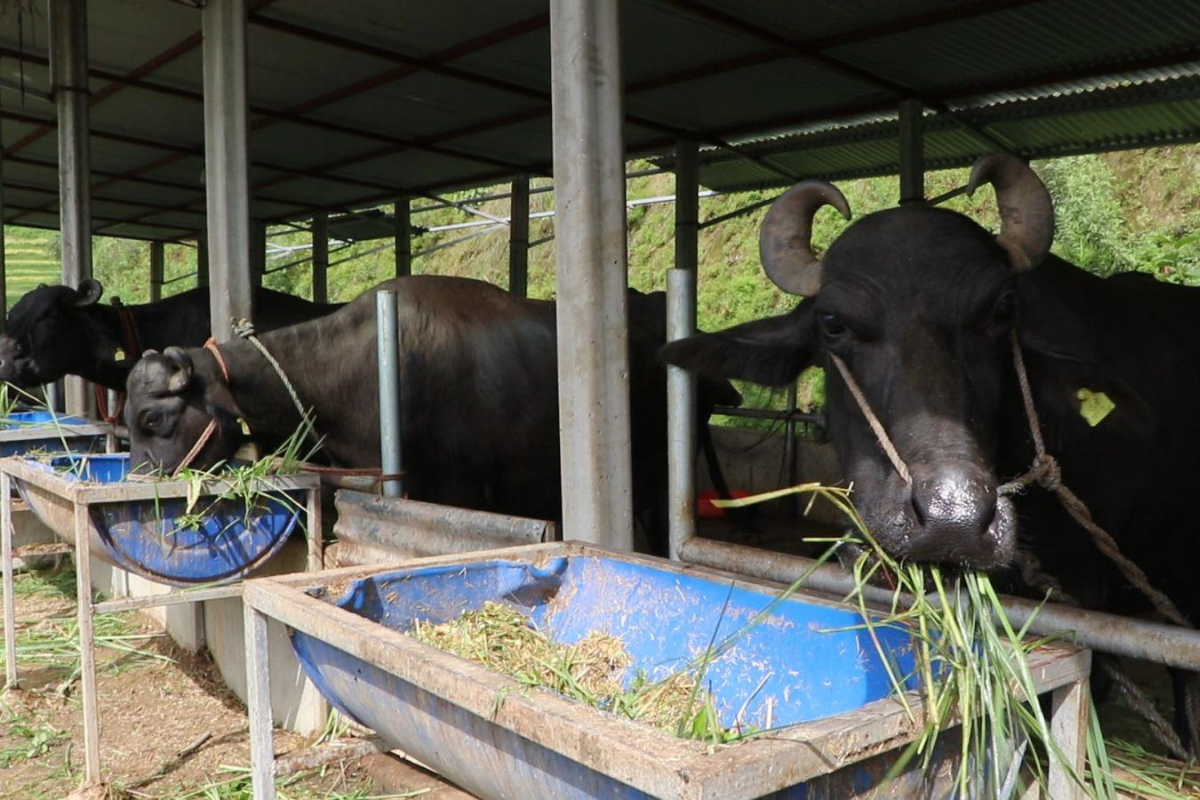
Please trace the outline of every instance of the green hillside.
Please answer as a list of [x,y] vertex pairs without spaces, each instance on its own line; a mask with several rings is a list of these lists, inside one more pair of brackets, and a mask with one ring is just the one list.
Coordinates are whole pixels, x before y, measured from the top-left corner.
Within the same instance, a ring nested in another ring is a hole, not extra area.
[[[1173,282],[1200,283],[1200,179],[1200,146],[1159,148],[1037,162],[1035,166],[1052,190],[1059,216],[1055,250],[1065,258],[1103,275],[1134,268]],[[761,275],[756,240],[765,208],[703,230],[700,236],[700,325],[708,329],[791,308],[795,300],[780,293]],[[629,210],[629,281],[641,290],[661,289],[673,260],[673,206],[668,203]],[[416,259],[414,272],[478,277],[504,286],[507,281],[507,233],[501,229]],[[148,300],[149,246],[144,242],[98,238],[94,242],[95,273],[106,285],[106,299],[115,295],[130,303]],[[9,303],[40,281],[52,282],[57,272],[57,234],[9,227]],[[394,255],[387,249],[347,261],[387,243],[374,240],[334,250],[329,280],[331,299],[347,301],[394,272]],[[841,182],[857,218],[893,204],[898,193],[898,180],[890,177]],[[553,296],[555,245],[552,240],[531,250],[529,284],[532,297]],[[174,245],[167,248],[167,278],[181,277],[166,286],[167,295],[195,286],[195,249]],[[706,198],[701,201],[701,219],[711,218],[776,194],[774,190]],[[267,286],[307,296],[312,292],[309,265],[304,264],[266,276]],[[670,195],[674,189],[673,175],[658,175],[629,181],[628,199]],[[957,198],[947,206],[969,213],[987,226],[995,226],[992,192],[983,190],[975,199]],[[828,209],[818,215],[813,238],[819,248],[827,245],[845,225],[835,213]],[[412,249],[418,253],[482,231],[477,228],[416,236]],[[454,208],[414,214],[414,224],[428,227],[463,222],[471,218]],[[929,174],[926,193],[937,194],[965,182],[965,169]],[[281,230],[271,232],[272,244],[305,246],[309,235]],[[531,241],[552,235],[553,221],[542,219],[531,222]],[[533,194],[530,208],[536,212],[553,208],[553,192]],[[507,215],[509,204],[504,200],[477,204],[490,215]],[[453,199],[469,204],[497,188],[455,194]],[[307,255],[306,249],[268,261],[271,268]]]
[[58,235],[54,232],[8,225],[5,229],[5,243],[7,290],[7,307],[11,307],[21,296],[41,283],[57,283],[60,270],[58,251]]

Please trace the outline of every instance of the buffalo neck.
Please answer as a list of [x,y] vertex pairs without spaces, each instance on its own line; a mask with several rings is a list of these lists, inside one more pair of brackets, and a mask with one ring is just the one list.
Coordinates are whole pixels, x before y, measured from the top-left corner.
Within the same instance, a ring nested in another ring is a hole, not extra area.
[[[318,320],[262,334],[257,339],[277,362],[296,392],[301,404],[314,413],[314,437],[327,437],[322,448],[325,457],[338,463],[355,462],[361,460],[343,451],[335,429],[340,423],[339,415],[345,413],[345,398],[340,396],[348,388],[355,395],[370,380],[365,373],[375,369],[375,358],[363,359],[356,354],[348,354],[331,344],[333,338],[327,320]],[[254,437],[264,447],[272,450],[288,439],[301,425],[301,415],[281,375],[254,344],[243,338],[220,344],[219,348],[228,365],[230,391]]]

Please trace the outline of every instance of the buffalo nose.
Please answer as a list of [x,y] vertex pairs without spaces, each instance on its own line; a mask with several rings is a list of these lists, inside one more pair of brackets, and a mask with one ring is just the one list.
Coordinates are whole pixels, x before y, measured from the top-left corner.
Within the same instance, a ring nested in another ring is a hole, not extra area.
[[969,540],[985,535],[996,516],[997,498],[995,483],[971,465],[946,465],[922,474],[914,474],[911,496],[912,508],[916,521],[927,537],[962,537]]

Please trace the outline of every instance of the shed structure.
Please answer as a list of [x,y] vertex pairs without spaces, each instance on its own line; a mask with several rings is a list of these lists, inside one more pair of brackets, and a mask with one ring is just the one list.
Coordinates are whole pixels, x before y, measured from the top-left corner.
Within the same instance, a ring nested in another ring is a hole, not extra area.
[[[265,224],[310,219],[321,233],[326,215],[395,203],[398,275],[408,272],[408,201],[444,191],[514,180],[518,199],[527,177],[557,174],[560,334],[560,367],[567,536],[628,547],[629,454],[624,361],[624,160],[647,155],[676,170],[689,198],[699,185],[720,190],[786,185],[808,177],[841,178],[900,172],[906,197],[920,196],[923,169],[967,164],[981,153],[1005,150],[1032,158],[1200,139],[1200,3],[1195,0],[866,0],[862,2],[693,0],[461,0],[452,4],[408,0],[9,0],[0,3],[0,124],[2,131],[3,222],[63,230],[64,280],[75,281],[91,272],[85,232],[169,242],[196,240],[212,257],[207,269],[217,336],[227,336],[229,319],[250,314],[250,289]],[[694,317],[694,284],[676,279],[679,289],[677,333]],[[680,205],[680,232],[695,237],[694,203]],[[694,270],[694,246],[679,247],[680,268]],[[151,283],[161,286],[161,252],[152,259]],[[516,256],[513,284],[519,286],[524,262]],[[78,386],[68,394],[77,408],[85,401]]]

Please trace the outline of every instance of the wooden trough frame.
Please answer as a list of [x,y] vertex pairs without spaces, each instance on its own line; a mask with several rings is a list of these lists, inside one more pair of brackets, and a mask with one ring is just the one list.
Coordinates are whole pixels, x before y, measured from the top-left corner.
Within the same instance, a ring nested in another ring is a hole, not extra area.
[[[249,580],[243,587],[254,798],[273,799],[276,770],[270,721],[268,663],[265,646],[269,618],[322,641],[501,728],[605,774],[614,775],[637,790],[656,797],[703,798],[758,796],[790,787],[908,745],[920,732],[897,699],[880,700],[850,712],[785,728],[771,736],[708,753],[703,746],[648,729],[643,731],[547,692],[520,693],[516,681],[446,653],[436,652],[412,639],[307,593],[396,568],[372,566]],[[1089,703],[1090,652],[1060,642],[1034,650],[1028,662],[1039,693],[1052,695],[1052,732],[1078,775],[1082,774]],[[534,560],[569,555],[589,555],[637,561],[645,558],[568,541],[406,561],[404,567],[465,564],[493,558]],[[1047,792],[1056,799],[1082,796],[1082,790],[1062,765],[1052,767]],[[681,570],[755,587],[783,587],[720,571],[684,565]],[[908,701],[920,715],[921,699],[914,693]],[[830,597],[812,595],[827,604]]]
[[[172,591],[161,595],[93,602],[91,574],[91,520],[88,507],[94,504],[188,498],[192,483],[183,479],[140,483],[102,484],[70,481],[20,458],[0,459],[0,546],[0,563],[3,573],[3,608],[7,688],[18,685],[15,645],[15,621],[12,536],[13,482],[17,478],[69,501],[73,508],[73,540],[57,532],[74,549],[81,660],[81,678],[87,784],[101,781],[100,742],[96,689],[93,623],[94,615],[241,596],[241,580],[224,585]],[[303,491],[306,495],[307,570],[318,571],[323,563],[319,479],[316,475],[277,476],[254,483],[257,491]],[[231,487],[228,481],[216,480],[203,482],[198,497],[221,495]]]

